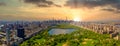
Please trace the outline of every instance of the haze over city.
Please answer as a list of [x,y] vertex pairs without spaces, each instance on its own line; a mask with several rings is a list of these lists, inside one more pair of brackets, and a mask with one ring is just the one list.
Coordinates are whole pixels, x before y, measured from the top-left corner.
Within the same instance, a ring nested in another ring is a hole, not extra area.
[[9,21],[13,20],[11,21],[18,20],[27,20],[29,21],[36,20],[40,21],[38,20],[46,20],[53,19],[53,18],[57,20],[65,20],[67,18],[68,20],[83,21],[119,21],[120,19],[120,9],[119,4],[120,6],[120,1],[118,0],[75,0],[77,1],[71,0],[0,0],[0,20],[9,20],[7,21],[11,20]]

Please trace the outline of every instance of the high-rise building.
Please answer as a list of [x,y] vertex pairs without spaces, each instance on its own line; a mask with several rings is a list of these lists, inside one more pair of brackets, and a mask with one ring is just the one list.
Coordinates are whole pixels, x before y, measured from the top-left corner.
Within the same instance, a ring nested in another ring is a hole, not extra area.
[[24,32],[25,29],[21,26],[20,25],[17,29],[17,37],[23,38],[24,40],[25,34],[25,30]]
[[8,28],[6,28],[6,38],[7,46],[10,46],[10,29]]

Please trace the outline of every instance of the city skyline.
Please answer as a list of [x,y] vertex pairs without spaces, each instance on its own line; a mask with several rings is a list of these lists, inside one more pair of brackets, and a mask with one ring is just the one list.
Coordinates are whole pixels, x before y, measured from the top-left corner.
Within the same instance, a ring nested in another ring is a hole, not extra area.
[[58,19],[65,20],[67,16],[67,19],[71,20],[80,21],[119,21],[120,19],[120,12],[119,8],[120,2],[119,0],[75,0],[79,3],[76,4],[74,0],[0,0],[0,20],[47,20],[51,19],[55,18],[53,19]]

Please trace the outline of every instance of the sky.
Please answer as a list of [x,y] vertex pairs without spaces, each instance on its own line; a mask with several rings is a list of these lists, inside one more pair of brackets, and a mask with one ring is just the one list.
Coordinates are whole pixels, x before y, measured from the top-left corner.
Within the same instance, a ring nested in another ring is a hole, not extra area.
[[20,20],[35,21],[35,20],[37,21],[53,19],[59,20],[63,20],[68,19],[68,20],[89,21],[120,21],[120,0],[0,0],[0,20],[12,20],[12,21],[16,20]]

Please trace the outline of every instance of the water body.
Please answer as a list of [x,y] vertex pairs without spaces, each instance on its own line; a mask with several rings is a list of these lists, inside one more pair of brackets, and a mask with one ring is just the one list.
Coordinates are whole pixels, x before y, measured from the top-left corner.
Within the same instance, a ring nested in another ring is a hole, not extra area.
[[71,29],[64,29],[54,28],[56,29],[52,29],[48,32],[50,35],[54,35],[63,34],[67,34],[72,32],[76,30],[74,29],[69,28]]

